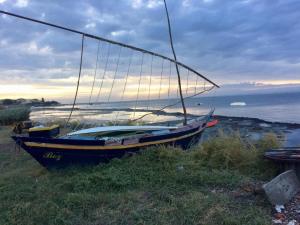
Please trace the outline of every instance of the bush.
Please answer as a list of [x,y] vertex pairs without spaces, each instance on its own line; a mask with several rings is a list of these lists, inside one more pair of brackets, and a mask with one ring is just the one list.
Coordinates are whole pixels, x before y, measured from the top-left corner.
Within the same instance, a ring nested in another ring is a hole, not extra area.
[[2,105],[11,105],[16,103],[16,100],[8,99],[4,99],[2,103],[4,104]]
[[267,134],[260,139],[259,141],[255,142],[250,141],[246,139],[242,139],[239,133],[225,134],[221,131],[219,131],[218,137],[211,139],[204,143],[199,148],[194,151],[194,158],[201,160],[204,165],[214,168],[219,169],[231,169],[238,170],[244,174],[263,177],[268,177],[273,175],[276,173],[276,169],[272,162],[264,159],[263,155],[266,150],[272,148],[276,148],[280,146],[280,143],[275,134]]
[[29,119],[30,109],[27,107],[16,107],[14,108],[10,108],[1,110],[0,113],[0,125],[10,125],[16,122],[24,121]]

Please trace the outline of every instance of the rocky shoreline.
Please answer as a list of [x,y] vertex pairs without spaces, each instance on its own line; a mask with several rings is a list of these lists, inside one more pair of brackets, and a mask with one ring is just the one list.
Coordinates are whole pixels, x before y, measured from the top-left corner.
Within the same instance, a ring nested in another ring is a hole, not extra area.
[[300,144],[300,139],[298,142],[298,132],[300,136],[300,124],[292,123],[275,122],[271,122],[256,118],[240,117],[234,117],[228,116],[216,115],[215,118],[219,121],[218,125],[212,128],[207,129],[205,133],[204,138],[213,137],[211,136],[217,135],[218,130],[222,130],[225,132],[239,132],[240,136],[245,138],[249,138],[253,140],[257,140],[261,138],[264,134],[268,133],[272,133],[276,134],[279,139],[286,145],[293,145]]

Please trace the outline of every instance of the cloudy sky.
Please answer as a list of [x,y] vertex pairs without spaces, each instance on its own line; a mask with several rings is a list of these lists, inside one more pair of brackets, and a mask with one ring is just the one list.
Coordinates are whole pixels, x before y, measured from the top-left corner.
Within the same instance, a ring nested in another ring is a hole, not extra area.
[[[300,0],[168,0],[169,10],[172,23],[175,46],[179,60],[195,69],[223,87],[223,93],[258,92],[297,90],[300,84]],[[0,98],[7,97],[38,97],[43,93],[46,97],[56,99],[67,98],[73,94],[78,68],[81,41],[80,36],[42,26],[7,16],[0,15]],[[171,56],[166,23],[165,11],[161,0],[119,0],[115,1],[99,0],[65,1],[53,0],[0,0],[0,9],[11,12],[65,26],[160,53],[167,56]],[[85,69],[83,73],[92,74],[97,45],[93,40],[86,40],[86,48],[90,49],[90,53],[86,54]],[[87,81],[91,81],[92,77],[87,75]],[[102,46],[104,54],[106,46]]]

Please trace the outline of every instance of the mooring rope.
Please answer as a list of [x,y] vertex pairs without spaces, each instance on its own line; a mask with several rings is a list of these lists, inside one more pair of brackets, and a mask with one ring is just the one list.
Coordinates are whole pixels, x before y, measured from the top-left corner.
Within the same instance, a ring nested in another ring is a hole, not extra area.
[[78,78],[77,83],[75,95],[73,103],[69,116],[65,125],[65,127],[66,127],[70,120],[76,103],[78,92],[80,81],[81,74],[82,68],[83,56],[84,42],[85,36],[84,34],[82,35],[81,50],[80,62]]

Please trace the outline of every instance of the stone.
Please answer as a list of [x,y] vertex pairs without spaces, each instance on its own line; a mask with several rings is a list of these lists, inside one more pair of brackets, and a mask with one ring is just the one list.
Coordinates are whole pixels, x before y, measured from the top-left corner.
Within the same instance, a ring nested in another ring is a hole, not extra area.
[[289,221],[287,225],[296,225],[297,223],[297,221],[296,220],[292,220],[290,221]]
[[282,213],[277,213],[274,215],[275,219],[280,220],[284,220],[285,219],[285,215]]
[[284,205],[275,205],[275,210],[279,213],[283,212],[281,211],[285,209]]
[[276,219],[272,221],[274,222],[272,223],[277,224],[282,224],[282,220],[278,220]]
[[275,205],[282,205],[288,202],[299,192],[300,188],[300,183],[298,179],[294,170],[289,170],[279,175],[273,179],[269,182],[263,185],[263,188],[270,202]]

